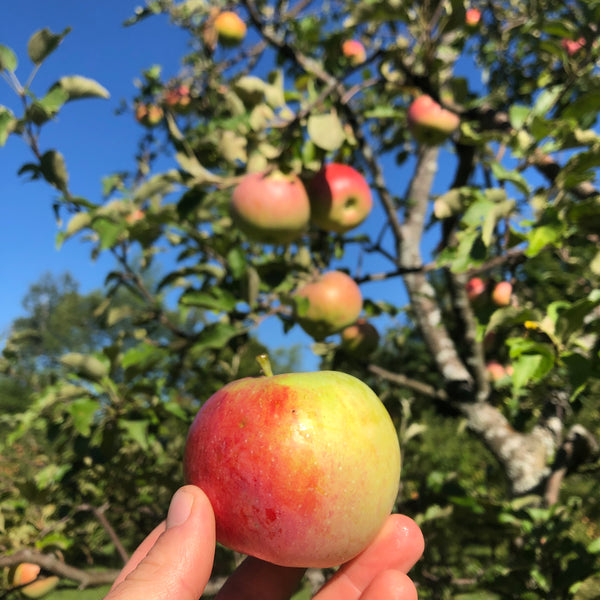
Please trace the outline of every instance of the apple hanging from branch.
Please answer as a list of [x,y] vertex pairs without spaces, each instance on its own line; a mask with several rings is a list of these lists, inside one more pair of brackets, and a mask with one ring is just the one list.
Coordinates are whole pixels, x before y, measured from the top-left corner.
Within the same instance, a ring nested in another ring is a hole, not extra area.
[[214,25],[218,36],[218,40],[223,46],[230,47],[236,46],[240,44],[246,36],[247,28],[246,23],[240,18],[238,14],[232,11],[222,11],[215,17]]
[[350,65],[357,66],[365,62],[366,58],[366,51],[364,45],[359,40],[352,39],[346,40],[342,43],[342,55],[347,58]]
[[445,109],[428,95],[421,95],[412,102],[407,112],[408,126],[416,141],[422,144],[432,146],[440,144],[448,138],[459,126],[460,120],[459,116],[449,110]]
[[360,358],[366,358],[378,348],[380,337],[376,328],[364,318],[360,318],[353,324],[343,329],[341,333],[341,348],[348,354]]
[[217,540],[229,548],[279,565],[291,567],[334,567],[349,560],[361,552],[374,538],[393,508],[397,495],[400,473],[400,450],[395,426],[381,401],[366,384],[347,374],[333,371],[272,375],[268,366],[263,366],[266,377],[247,378],[232,382],[210,397],[199,411],[189,431],[184,453],[184,471],[187,482],[202,487],[215,511]]

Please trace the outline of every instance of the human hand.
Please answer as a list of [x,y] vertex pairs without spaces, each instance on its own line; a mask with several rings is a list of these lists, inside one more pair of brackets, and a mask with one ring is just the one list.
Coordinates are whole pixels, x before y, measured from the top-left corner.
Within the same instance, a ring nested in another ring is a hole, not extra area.
[[[173,497],[166,520],[154,529],[140,545],[117,578],[105,600],[198,600],[209,579],[214,559],[215,539],[215,527],[214,514],[209,500],[200,488],[188,485],[177,491]],[[406,574],[423,553],[424,542],[420,529],[410,518],[400,515],[391,515],[372,544],[358,556],[341,567],[331,580],[315,595],[314,600],[416,600],[416,588]],[[280,567],[249,556],[231,576],[217,595],[216,600],[288,600],[296,589],[304,573],[304,569]]]

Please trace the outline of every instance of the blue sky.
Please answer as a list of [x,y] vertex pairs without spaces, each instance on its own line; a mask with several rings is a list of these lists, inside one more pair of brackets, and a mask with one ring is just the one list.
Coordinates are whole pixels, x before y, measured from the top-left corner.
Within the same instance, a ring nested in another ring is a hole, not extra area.
[[[121,25],[141,2],[126,0],[106,0],[100,3],[89,0],[29,0],[4,3],[0,43],[11,47],[19,57],[18,77],[22,82],[28,78],[31,68],[26,49],[30,34],[44,27],[59,33],[69,26],[73,29],[57,50],[48,58],[35,78],[34,91],[41,95],[61,76],[75,74],[94,78],[111,92],[110,100],[88,100],[70,103],[62,110],[58,119],[44,128],[41,139],[42,151],[57,147],[65,157],[70,176],[70,185],[74,193],[98,201],[101,196],[101,177],[114,171],[131,168],[137,140],[142,131],[130,114],[114,115],[121,100],[130,100],[135,93],[134,81],[143,69],[160,63],[167,78],[178,71],[181,57],[186,51],[186,37],[162,17],[148,19],[133,27],[125,28]],[[0,347],[11,322],[22,313],[21,301],[30,286],[45,272],[61,273],[68,270],[80,283],[82,293],[100,287],[112,264],[106,256],[93,263],[90,257],[90,248],[77,239],[68,241],[57,251],[55,242],[57,227],[51,207],[53,190],[44,182],[30,182],[16,174],[20,166],[31,159],[30,151],[19,138],[12,136],[5,147],[0,150],[0,218],[5,228],[0,240],[0,279],[4,284],[0,299]],[[261,327],[260,338],[276,347],[296,343],[309,347],[311,340],[296,326],[285,340],[277,319],[271,318]],[[407,300],[401,282],[397,279],[392,282],[363,285],[363,293],[368,297],[378,297],[402,305]],[[0,103],[18,112],[16,97],[4,81],[0,79]],[[440,188],[447,182],[453,161],[452,156],[436,179]],[[403,167],[402,174],[396,173],[389,180],[406,184],[410,172]],[[317,368],[318,360],[307,353],[303,369]],[[365,226],[381,223],[381,214],[374,213]],[[390,267],[383,261],[376,271]]]

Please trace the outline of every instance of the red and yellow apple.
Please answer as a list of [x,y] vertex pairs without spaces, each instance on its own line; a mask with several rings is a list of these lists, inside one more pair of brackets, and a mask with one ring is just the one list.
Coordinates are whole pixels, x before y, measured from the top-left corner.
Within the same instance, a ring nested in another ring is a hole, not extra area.
[[366,51],[364,45],[358,40],[350,39],[352,40],[345,40],[342,44],[342,55],[347,58],[349,62],[352,66],[357,66],[365,62],[366,58]]
[[221,11],[215,19],[214,25],[217,32],[219,42],[225,46],[235,46],[241,43],[246,35],[247,29],[246,23],[233,11]]
[[302,328],[316,340],[322,340],[328,336],[338,332],[355,322],[359,316],[363,305],[362,295],[359,287],[353,279],[345,273],[340,271],[330,271],[320,275],[314,280],[304,284],[294,293],[293,298],[295,302],[295,318]]
[[28,598],[39,598],[48,593],[55,588],[59,581],[58,577],[54,575],[46,576],[40,576],[40,566],[33,563],[20,563],[9,571],[9,584],[14,587],[18,587],[20,592]]
[[373,539],[394,507],[400,478],[400,453],[396,429],[385,408],[373,391],[360,380],[342,372],[324,371],[240,379],[228,384],[209,398],[199,411],[189,431],[184,453],[184,470],[186,481],[203,489],[215,510],[217,541],[236,551],[287,567],[334,567],[358,555]]
[[421,95],[413,101],[408,110],[407,115],[408,126],[413,136],[418,143],[429,145],[438,145],[448,138],[459,126],[460,122],[459,116],[449,110],[445,109],[428,95]]
[[135,108],[135,119],[141,124],[148,127],[152,127],[158,124],[162,119],[164,115],[163,109],[159,105],[151,103],[150,104],[142,103],[138,103]]
[[341,347],[348,355],[359,357],[366,357],[373,353],[378,347],[380,337],[376,328],[364,318],[360,318],[353,324],[343,329],[341,333]]
[[495,305],[500,307],[509,305],[511,300],[512,290],[512,284],[507,281],[503,281],[496,284],[492,293],[492,300]]
[[479,9],[475,8],[470,8],[466,10],[465,19],[465,23],[468,28],[476,28],[480,21],[481,17],[481,13]]
[[311,221],[323,230],[344,233],[356,227],[364,221],[371,211],[373,202],[370,188],[364,177],[353,168],[347,165],[336,163],[326,164],[308,183],[307,187],[311,208]]
[[473,301],[484,293],[486,289],[486,284],[481,278],[477,277],[473,277],[467,282],[466,287],[466,292],[469,300]]
[[167,90],[166,90],[163,97],[164,99],[164,104],[172,110],[176,112],[181,112],[187,110],[191,102],[190,89],[188,85],[182,84]]
[[294,174],[287,175],[276,171],[271,173],[251,173],[243,177],[232,193],[230,211],[234,223],[252,240],[264,243],[285,244],[295,240],[307,229],[310,218],[310,203],[304,186],[300,179]]

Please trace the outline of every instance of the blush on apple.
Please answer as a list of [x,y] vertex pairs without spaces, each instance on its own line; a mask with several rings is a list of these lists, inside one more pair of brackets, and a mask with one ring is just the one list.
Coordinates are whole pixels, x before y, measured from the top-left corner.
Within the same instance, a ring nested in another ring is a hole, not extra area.
[[344,233],[356,227],[364,221],[371,211],[373,202],[370,188],[364,177],[357,171],[348,165],[333,163],[325,165],[306,185],[311,205],[311,221],[323,230]]
[[235,46],[241,43],[245,36],[247,31],[247,27],[244,21],[234,11],[222,11],[217,16],[214,23],[218,36],[219,42],[225,46]]
[[215,512],[217,541],[234,550],[286,567],[333,567],[354,558],[373,540],[393,508],[398,490],[400,471],[400,453],[396,429],[381,401],[365,383],[345,373],[329,371],[307,373],[272,375],[265,377],[247,378],[232,382],[210,397],[199,411],[189,431],[184,454],[184,471],[187,482],[201,487],[210,500]]
[[365,62],[366,58],[366,51],[364,45],[358,40],[351,39],[353,40],[345,40],[342,44],[342,53],[348,60],[352,66],[357,66]]
[[466,290],[469,300],[473,301],[484,293],[486,289],[486,284],[481,278],[477,277],[473,277],[467,282],[466,286]]
[[353,324],[343,329],[341,333],[341,347],[347,354],[361,358],[366,358],[376,350],[379,344],[380,337],[376,328],[364,318],[360,318]]
[[408,126],[417,142],[428,145],[437,145],[441,143],[458,128],[461,119],[454,113],[445,109],[428,95],[422,95],[415,99],[410,106],[407,113]]
[[298,177],[293,174],[287,175],[277,171],[272,173],[251,173],[243,177],[232,193],[230,211],[234,223],[252,240],[264,243],[287,244],[298,238],[307,229],[310,217],[310,203],[304,186]]
[[492,293],[492,299],[493,303],[497,306],[507,306],[510,304],[512,291],[512,284],[507,281],[503,281],[496,284]]
[[361,313],[363,302],[359,287],[353,279],[345,273],[340,271],[330,271],[318,276],[316,280],[304,284],[296,291],[293,297],[295,301],[295,318],[302,328],[316,340],[321,340],[330,335],[338,332],[355,321]]

